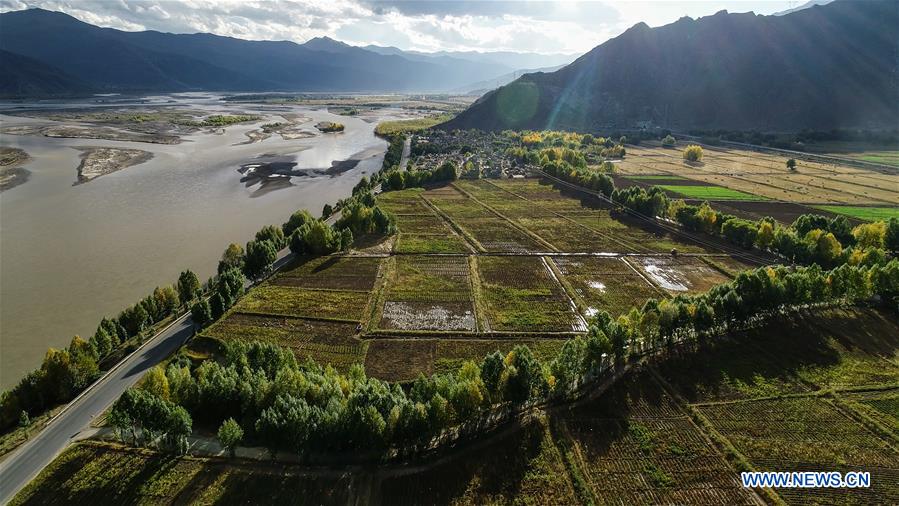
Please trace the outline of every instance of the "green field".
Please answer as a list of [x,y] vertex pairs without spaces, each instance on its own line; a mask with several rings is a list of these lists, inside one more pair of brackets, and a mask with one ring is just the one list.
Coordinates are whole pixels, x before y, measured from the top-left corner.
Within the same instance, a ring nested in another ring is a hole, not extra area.
[[815,206],[816,208],[831,212],[869,221],[873,221],[888,220],[892,218],[899,218],[899,207],[871,207],[853,206],[828,205],[824,206]]
[[705,200],[721,200],[744,201],[760,201],[769,200],[763,197],[719,186],[685,185],[659,185],[659,187],[671,192],[676,193],[686,198]]

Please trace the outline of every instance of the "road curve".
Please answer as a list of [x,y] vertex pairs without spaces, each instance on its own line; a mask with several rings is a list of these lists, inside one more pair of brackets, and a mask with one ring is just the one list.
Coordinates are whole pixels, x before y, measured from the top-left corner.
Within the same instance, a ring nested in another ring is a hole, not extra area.
[[[137,382],[143,374],[173,353],[193,335],[194,325],[188,313],[181,316],[116,365],[104,376],[74,400],[37,435],[12,452],[0,465],[0,504],[6,504],[45,467],[68,446],[74,437],[89,426],[93,419],[102,413],[127,389]],[[288,250],[283,250],[274,265],[273,272],[286,265],[292,256]]]

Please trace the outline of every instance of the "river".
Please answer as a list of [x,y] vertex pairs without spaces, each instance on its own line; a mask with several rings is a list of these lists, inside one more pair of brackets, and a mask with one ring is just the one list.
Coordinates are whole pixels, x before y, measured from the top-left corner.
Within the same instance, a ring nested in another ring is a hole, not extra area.
[[[228,105],[211,96],[150,97],[147,103],[214,112],[247,112],[266,116],[258,123],[231,125],[218,134],[205,132],[183,136],[180,144],[171,145],[87,139],[62,139],[31,135],[0,134],[0,145],[23,148],[32,157],[24,167],[32,173],[26,183],[0,193],[0,388],[11,388],[27,371],[38,367],[48,347],[64,347],[75,334],[88,338],[103,315],[113,315],[148,294],[157,286],[175,282],[180,272],[190,267],[203,280],[214,273],[220,254],[230,242],[245,243],[265,224],[280,224],[295,210],[305,208],[318,215],[323,205],[347,196],[362,176],[379,170],[387,143],[374,135],[375,118],[346,117],[298,106]],[[88,146],[126,147],[151,151],[152,160],[75,186],[80,152],[75,148]],[[253,144],[238,144],[247,140],[246,132],[265,123],[280,121],[279,111],[307,116],[310,131],[318,121],[337,121],[347,126],[343,133],[318,134],[311,138],[285,140],[277,135]],[[240,182],[239,166],[263,159],[294,161],[297,169],[320,169],[272,190]],[[51,124],[48,120],[1,114],[24,105],[0,102],[0,127]],[[363,159],[353,168],[332,176],[321,172],[335,162],[361,154]],[[42,108],[85,107],[85,103],[24,104]],[[382,117],[390,118],[399,111],[384,110]]]

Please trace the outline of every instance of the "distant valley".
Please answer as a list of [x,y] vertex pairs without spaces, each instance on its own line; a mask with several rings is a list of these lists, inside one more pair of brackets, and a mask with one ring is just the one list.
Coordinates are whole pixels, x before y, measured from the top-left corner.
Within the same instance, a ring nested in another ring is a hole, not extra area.
[[153,31],[129,32],[94,26],[62,13],[38,9],[0,13],[0,70],[0,96],[13,97],[55,96],[107,92],[135,93],[152,92],[215,91],[388,92],[447,92],[459,89],[478,89],[475,83],[500,78],[499,85],[512,79],[502,77],[523,69],[556,66],[571,62],[577,55],[496,52],[492,53],[462,52],[420,53],[379,46],[355,47],[324,37],[312,39],[303,44],[285,41],[252,41],[209,34],[172,34]]

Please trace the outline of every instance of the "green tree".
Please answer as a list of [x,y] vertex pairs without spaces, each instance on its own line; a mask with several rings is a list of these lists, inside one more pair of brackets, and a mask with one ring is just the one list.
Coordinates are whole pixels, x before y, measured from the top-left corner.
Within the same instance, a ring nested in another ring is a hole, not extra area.
[[322,214],[321,219],[326,219],[330,217],[333,213],[333,208],[330,204],[327,203],[323,205]]
[[668,134],[665,138],[662,139],[661,143],[663,147],[672,147],[676,145],[676,140],[672,135]]
[[226,271],[233,268],[242,269],[244,264],[244,250],[240,245],[233,243],[227,247],[222,256],[218,266],[218,273],[221,274]]
[[237,446],[242,439],[244,435],[243,429],[240,426],[233,418],[228,418],[222,423],[217,432],[217,436],[222,447],[228,450],[231,457],[235,457],[236,449]]
[[786,167],[791,171],[795,171],[796,169],[797,164],[795,159],[791,158],[786,161]]
[[[257,242],[268,241],[279,251],[287,245],[287,239],[282,229],[273,225],[267,225],[258,231],[255,236],[255,241]],[[249,256],[249,251],[247,253]]]
[[[282,231],[285,237],[290,237],[294,232],[307,223],[315,221],[315,218],[305,209],[294,212],[287,221],[282,226]],[[330,208],[330,206],[326,204],[326,208]]]
[[201,290],[201,285],[199,280],[195,273],[188,269],[180,273],[179,278],[177,283],[178,297],[181,303],[186,306],[200,294]]
[[[191,316],[195,324],[196,324],[202,328],[212,321],[212,311],[209,301],[204,299],[196,302],[191,309]],[[217,293],[215,297],[219,297]]]
[[246,252],[246,258],[243,270],[247,277],[254,280],[267,272],[277,258],[277,247],[267,239],[262,241],[251,241],[247,243]]

